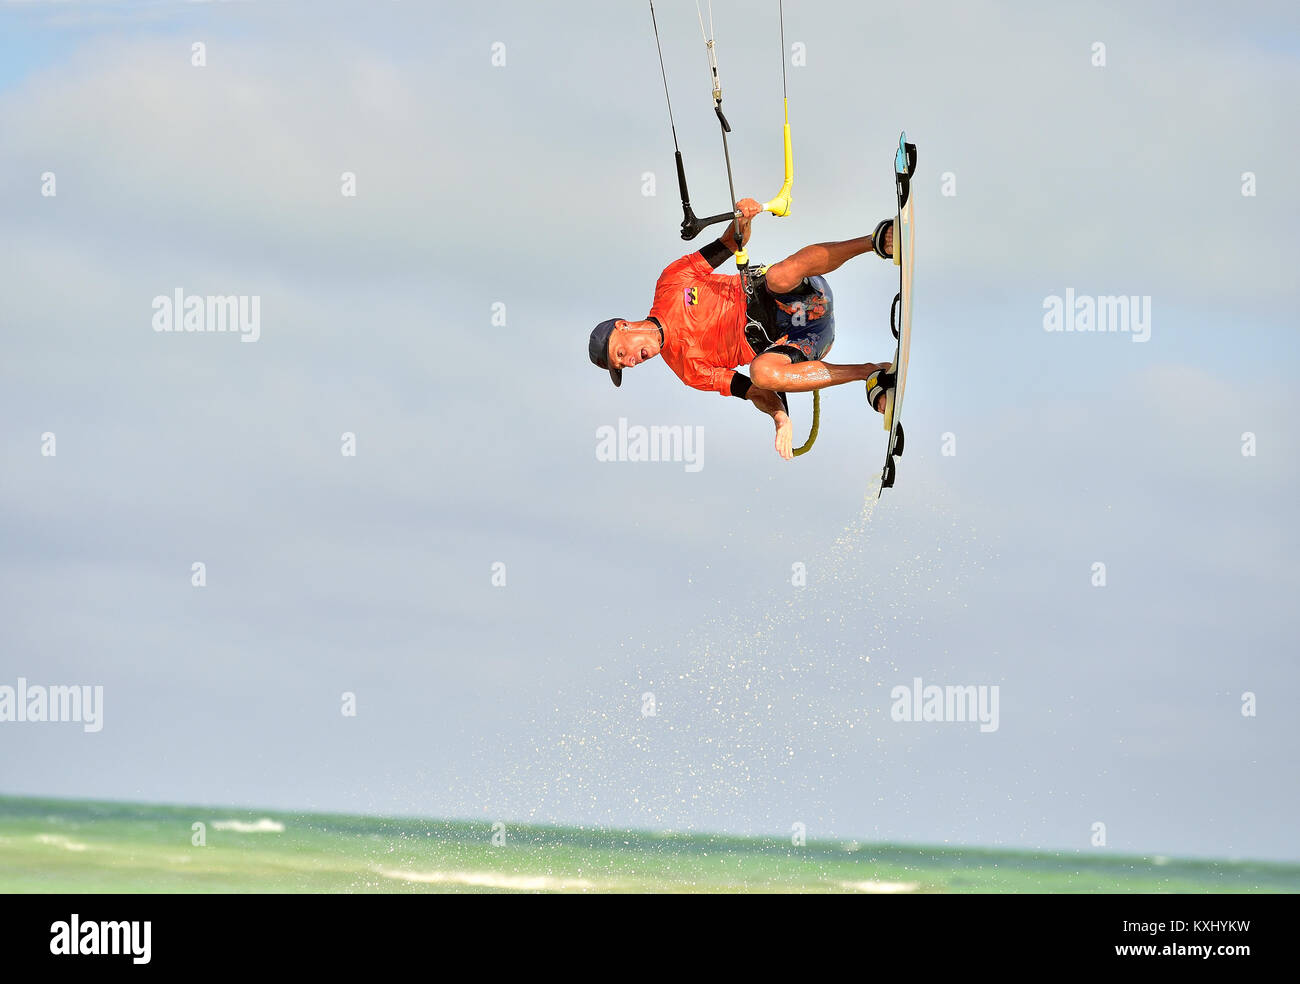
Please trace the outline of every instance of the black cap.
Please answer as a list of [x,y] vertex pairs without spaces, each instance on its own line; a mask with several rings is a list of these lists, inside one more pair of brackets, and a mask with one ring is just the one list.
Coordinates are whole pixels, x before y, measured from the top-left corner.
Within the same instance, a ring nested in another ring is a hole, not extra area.
[[604,321],[599,324],[592,330],[589,341],[589,356],[592,363],[598,367],[607,370],[615,386],[621,386],[622,368],[610,367],[608,355],[608,342],[615,325],[624,319],[615,318]]

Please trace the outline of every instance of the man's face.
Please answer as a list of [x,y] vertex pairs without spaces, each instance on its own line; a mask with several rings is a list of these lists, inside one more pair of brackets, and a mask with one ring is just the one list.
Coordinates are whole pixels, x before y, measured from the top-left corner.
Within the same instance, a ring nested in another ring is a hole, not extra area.
[[630,368],[652,359],[661,352],[660,330],[650,321],[634,322],[618,321],[610,336],[609,345],[609,357],[610,365],[619,368]]

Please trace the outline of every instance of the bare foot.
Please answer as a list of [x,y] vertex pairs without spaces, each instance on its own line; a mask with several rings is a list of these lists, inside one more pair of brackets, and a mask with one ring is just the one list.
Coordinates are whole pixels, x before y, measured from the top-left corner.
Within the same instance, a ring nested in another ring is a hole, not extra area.
[[793,431],[791,418],[784,414],[780,414],[776,420],[775,450],[784,460],[793,460],[792,444]]

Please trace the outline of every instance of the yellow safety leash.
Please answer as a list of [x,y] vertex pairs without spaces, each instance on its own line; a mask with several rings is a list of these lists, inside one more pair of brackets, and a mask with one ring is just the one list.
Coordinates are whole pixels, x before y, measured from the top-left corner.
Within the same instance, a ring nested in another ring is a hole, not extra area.
[[813,416],[811,428],[806,443],[792,451],[794,456],[800,456],[811,450],[817,438],[819,430],[820,406],[820,391],[816,389],[813,393]]

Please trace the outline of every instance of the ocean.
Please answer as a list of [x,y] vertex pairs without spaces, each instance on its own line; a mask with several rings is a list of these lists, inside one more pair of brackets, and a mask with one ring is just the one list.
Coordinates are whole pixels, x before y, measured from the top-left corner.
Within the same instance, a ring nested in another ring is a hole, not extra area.
[[818,893],[1300,893],[1300,864],[1113,855],[1102,849],[1052,852],[819,841],[796,846],[789,839],[502,824],[483,822],[26,798],[0,797],[0,891],[7,893],[417,893],[421,892]]

